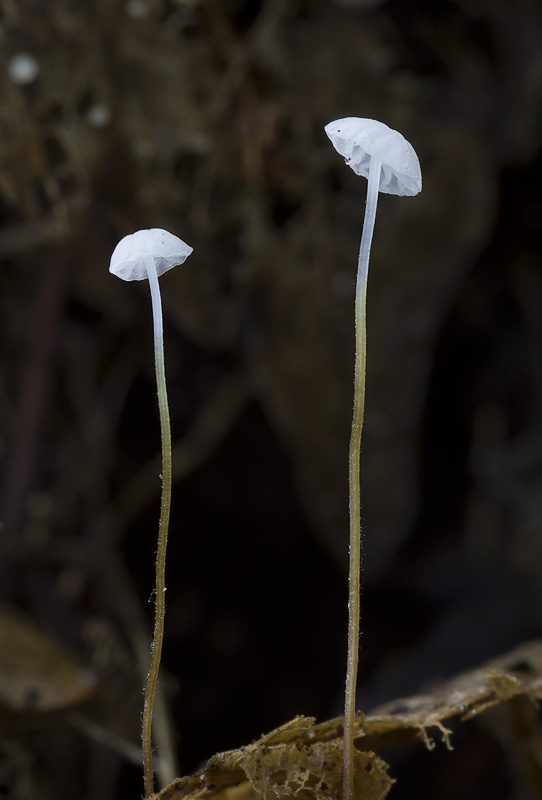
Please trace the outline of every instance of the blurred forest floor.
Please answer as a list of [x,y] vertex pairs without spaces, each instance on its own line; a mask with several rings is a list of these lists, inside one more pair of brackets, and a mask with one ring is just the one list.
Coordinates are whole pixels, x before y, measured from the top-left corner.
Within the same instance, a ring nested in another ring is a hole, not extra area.
[[[11,800],[139,797],[142,788],[137,759],[142,686],[147,666],[159,493],[159,438],[148,287],[122,283],[108,274],[109,257],[119,238],[139,228],[165,227],[195,248],[190,261],[163,278],[166,354],[174,445],[175,481],[170,534],[163,688],[175,770],[190,772],[215,751],[240,746],[301,713],[323,719],[341,714],[346,640],[347,454],[352,397],[354,280],[366,185],[341,163],[322,130],[327,121],[351,115],[377,118],[403,133],[419,154],[425,188],[417,198],[380,197],[369,282],[367,406],[363,446],[364,583],[359,706],[365,710],[483,661],[541,633],[542,484],[542,5],[535,0],[160,0],[0,0],[1,518],[0,598],[8,610],[0,615],[0,795]],[[392,798],[530,798],[488,727],[469,723],[450,752],[413,754],[394,765]],[[36,621],[45,637],[43,662],[16,646],[14,610]]]

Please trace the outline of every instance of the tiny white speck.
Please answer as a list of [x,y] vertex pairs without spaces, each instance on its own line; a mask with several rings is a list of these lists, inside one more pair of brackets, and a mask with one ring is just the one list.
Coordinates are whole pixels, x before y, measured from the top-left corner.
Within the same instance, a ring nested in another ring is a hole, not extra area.
[[109,123],[111,119],[111,115],[109,110],[106,106],[99,104],[93,104],[88,109],[86,115],[88,122],[95,127],[100,128],[106,127]]
[[29,84],[35,80],[39,73],[39,65],[34,57],[27,53],[18,53],[11,58],[8,63],[8,72],[9,76],[14,83],[21,85]]

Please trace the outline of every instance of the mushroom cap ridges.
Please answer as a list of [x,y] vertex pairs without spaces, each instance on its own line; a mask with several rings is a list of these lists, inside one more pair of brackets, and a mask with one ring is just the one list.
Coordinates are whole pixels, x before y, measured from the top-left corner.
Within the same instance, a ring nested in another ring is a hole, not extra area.
[[146,260],[149,256],[154,262],[158,277],[175,266],[183,263],[194,250],[181,239],[163,229],[154,228],[141,230],[126,236],[118,243],[113,252],[110,263],[109,271],[125,281],[142,280],[148,278]]
[[337,151],[345,158],[347,163],[357,174],[368,178],[371,157],[377,157],[381,162],[380,192],[406,196],[411,196],[420,192],[422,187],[421,169],[417,155],[411,144],[399,133],[381,122],[375,120],[355,117],[350,117],[333,121],[325,126],[325,131]]

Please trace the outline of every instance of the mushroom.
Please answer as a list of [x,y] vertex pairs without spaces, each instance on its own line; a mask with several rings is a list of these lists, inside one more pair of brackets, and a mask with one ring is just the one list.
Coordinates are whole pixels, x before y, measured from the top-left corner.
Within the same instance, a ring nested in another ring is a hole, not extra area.
[[183,263],[193,250],[184,241],[163,229],[150,229],[138,231],[123,238],[114,249],[110,264],[110,272],[127,281],[149,279],[153,317],[155,362],[162,445],[162,489],[156,567],[156,589],[154,633],[151,648],[151,662],[145,689],[144,707],[142,719],[142,747],[145,789],[145,795],[148,800],[154,793],[154,784],[152,754],[152,717],[163,642],[165,611],[165,570],[172,481],[171,436],[165,374],[162,307],[158,277],[175,266]]
[[365,395],[366,339],[366,300],[369,259],[379,191],[390,194],[413,196],[421,191],[422,181],[419,160],[412,146],[399,132],[376,120],[351,117],[334,121],[325,126],[325,131],[335,148],[355,173],[368,179],[366,206],[358,263],[355,305],[356,352],[355,356],[354,407],[349,452],[350,551],[349,574],[349,600],[348,649],[345,694],[343,764],[344,800],[354,800],[354,735],[355,701],[358,664],[360,609],[360,579],[361,557],[360,516],[361,511],[360,488],[360,451]]

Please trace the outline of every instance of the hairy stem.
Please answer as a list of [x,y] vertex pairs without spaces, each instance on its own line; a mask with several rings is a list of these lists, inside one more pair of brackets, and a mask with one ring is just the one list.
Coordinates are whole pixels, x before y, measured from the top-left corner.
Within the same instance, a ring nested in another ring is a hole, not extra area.
[[147,257],[146,261],[151,294],[153,317],[156,377],[160,419],[162,450],[162,487],[156,568],[155,622],[151,653],[151,662],[145,689],[142,725],[142,743],[145,795],[147,800],[154,794],[154,784],[152,750],[152,726],[154,703],[160,664],[164,631],[166,586],[165,581],[166,554],[171,498],[172,475],[171,437],[165,373],[162,310],[160,292],[156,268],[152,257]]
[[354,405],[349,452],[349,500],[350,524],[349,581],[348,624],[348,646],[345,694],[343,759],[343,800],[354,800],[354,738],[355,704],[358,663],[360,611],[361,530],[360,521],[361,508],[360,485],[360,453],[365,400],[366,352],[366,301],[369,258],[376,214],[381,167],[381,162],[373,157],[370,164],[365,215],[359,255],[355,304],[355,338]]

